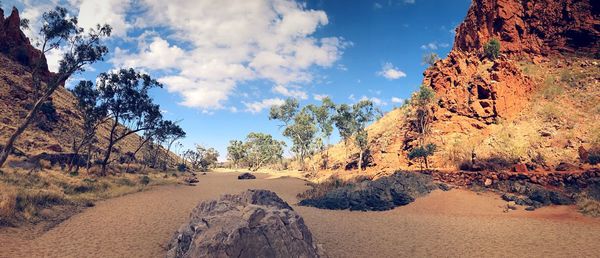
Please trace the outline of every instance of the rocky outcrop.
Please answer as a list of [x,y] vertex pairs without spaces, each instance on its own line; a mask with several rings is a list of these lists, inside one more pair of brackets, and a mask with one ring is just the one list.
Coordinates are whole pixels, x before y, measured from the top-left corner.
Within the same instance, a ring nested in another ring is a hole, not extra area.
[[43,78],[47,81],[53,73],[49,72],[45,56],[41,52],[41,51],[33,47],[30,41],[21,29],[21,19],[17,9],[13,8],[11,13],[8,17],[4,18],[4,12],[0,7],[0,53],[2,53],[26,67],[33,69],[39,64],[39,70]]
[[499,39],[502,44],[501,50],[510,56],[529,57],[543,56],[565,52],[581,52],[598,54],[600,50],[600,2],[592,0],[527,0],[523,1],[511,0],[474,0],[463,23],[457,29],[454,50],[469,52],[478,52],[482,50],[484,44],[493,38]]
[[[324,209],[343,210],[343,209],[367,211],[383,211],[392,209],[396,207],[406,205],[412,202],[418,197],[425,195],[440,186],[434,184],[431,176],[419,173],[405,172],[397,172],[390,176],[377,179],[373,181],[367,180],[360,182],[341,185],[334,183],[330,189],[320,190],[310,190],[300,195],[308,197],[300,202],[300,205],[311,206]],[[323,187],[316,184],[315,188]]]
[[217,201],[210,201],[201,203],[192,211],[189,222],[183,225],[169,243],[167,257],[320,257],[324,255],[315,243],[311,233],[306,226],[302,218],[285,202],[274,193],[266,190],[249,190],[237,195],[225,195]]
[[[502,57],[494,61],[482,59],[474,53],[468,53],[457,51],[453,51],[444,59],[425,71],[423,84],[431,87],[435,90],[440,110],[436,112],[438,120],[444,120],[454,114],[477,119],[486,123],[493,123],[499,118],[511,118],[520,112],[522,107],[529,103],[533,85],[530,79],[524,76],[514,62]],[[453,113],[448,115],[446,111]]]

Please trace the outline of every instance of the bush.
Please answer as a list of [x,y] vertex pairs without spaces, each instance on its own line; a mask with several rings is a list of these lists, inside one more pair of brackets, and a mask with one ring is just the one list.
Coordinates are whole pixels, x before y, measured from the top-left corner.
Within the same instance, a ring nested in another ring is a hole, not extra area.
[[177,165],[177,171],[182,172],[184,172],[188,170],[187,165],[182,163],[181,163]]
[[12,190],[7,187],[3,186],[3,188],[0,192],[0,226],[5,225],[9,225],[12,220],[16,210],[16,193]]
[[600,164],[600,147],[596,147],[589,150],[587,162],[592,165],[595,165]]
[[518,160],[505,158],[503,157],[494,155],[486,158],[476,160],[474,164],[470,161],[464,161],[459,165],[459,169],[465,171],[497,171],[495,172],[511,169],[514,165],[518,163]]
[[140,179],[140,183],[144,185],[148,185],[150,183],[150,179],[147,175],[143,175]]
[[562,95],[564,91],[563,87],[560,85],[555,83],[553,77],[549,77],[545,79],[543,87],[541,91],[541,95],[546,99],[548,100],[552,100],[558,96]]
[[583,195],[579,197],[577,201],[577,206],[580,212],[585,215],[593,217],[600,217],[600,202],[591,198],[585,194],[581,194]]
[[496,39],[491,39],[491,40],[487,42],[484,46],[484,52],[485,56],[491,60],[495,60],[499,56],[501,47],[500,42]]

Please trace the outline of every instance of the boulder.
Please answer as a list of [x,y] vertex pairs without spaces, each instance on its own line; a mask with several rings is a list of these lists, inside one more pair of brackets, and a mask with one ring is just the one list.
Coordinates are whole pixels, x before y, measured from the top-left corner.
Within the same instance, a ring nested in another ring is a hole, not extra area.
[[187,176],[182,180],[186,183],[192,185],[199,182],[199,181],[196,176],[190,175],[191,176]]
[[238,176],[238,179],[241,180],[256,179],[256,176],[248,172],[244,173]]
[[570,163],[566,162],[560,162],[555,168],[556,171],[576,171],[580,169],[576,166]]
[[[412,202],[418,197],[423,196],[440,187],[439,185],[434,183],[432,176],[418,173],[406,172],[396,172],[395,174],[372,181],[368,180],[350,184],[335,186],[325,191],[318,191],[311,193],[312,191],[308,190],[307,198],[303,199],[299,204],[305,206],[311,206],[324,209],[342,210],[344,209],[366,211],[383,211],[392,209],[398,206],[406,205]],[[317,184],[316,188],[320,188]]]
[[320,257],[325,255],[315,242],[311,233],[300,216],[285,202],[274,193],[266,190],[249,190],[236,195],[226,195],[215,201],[202,202],[192,211],[189,222],[185,223],[174,235],[168,245],[167,257],[171,258],[176,257]]
[[519,173],[527,173],[528,171],[527,165],[522,163],[518,163],[520,164],[516,164],[513,168],[513,171]]

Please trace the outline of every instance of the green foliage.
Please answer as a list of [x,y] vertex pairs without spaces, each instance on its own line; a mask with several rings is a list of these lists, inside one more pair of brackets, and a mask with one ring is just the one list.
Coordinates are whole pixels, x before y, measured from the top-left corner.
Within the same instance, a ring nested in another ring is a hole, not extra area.
[[237,140],[231,140],[227,149],[228,152],[227,157],[234,165],[236,168],[241,164],[239,163],[243,161],[246,159],[247,155],[246,145],[241,141]]
[[270,164],[277,161],[282,159],[283,155],[283,150],[285,146],[285,142],[276,140],[270,135],[262,133],[257,133],[253,132],[247,135],[245,145],[246,153],[246,159],[248,163],[251,170],[255,171],[267,164]]
[[422,59],[423,64],[427,64],[431,66],[433,66],[436,62],[440,60],[440,58],[437,54],[432,52],[432,53],[425,54]]
[[337,128],[339,132],[341,137],[346,145],[347,145],[353,134],[355,129],[354,117],[352,107],[346,104],[342,104],[336,107],[336,112],[333,118],[334,123]]
[[495,60],[499,56],[501,47],[499,40],[495,39],[491,39],[491,40],[484,44],[484,52],[485,56],[491,60]]
[[419,159],[424,163],[426,168],[428,168],[428,162],[427,158],[435,153],[437,147],[434,143],[430,143],[426,145],[413,148],[408,154],[408,157],[410,160]]
[[322,99],[322,102],[321,106],[309,105],[307,106],[314,116],[317,123],[320,131],[323,137],[327,140],[327,144],[329,144],[329,139],[333,131],[333,116],[332,111],[335,111],[335,105],[332,100],[328,97]]

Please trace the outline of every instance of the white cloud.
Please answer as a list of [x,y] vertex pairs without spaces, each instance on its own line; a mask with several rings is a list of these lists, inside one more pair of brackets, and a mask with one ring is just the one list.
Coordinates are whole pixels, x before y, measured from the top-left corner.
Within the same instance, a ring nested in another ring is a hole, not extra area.
[[[313,79],[312,71],[314,67],[331,67],[339,58],[347,44],[342,39],[335,37],[318,38],[312,35],[320,27],[329,23],[326,12],[306,9],[305,5],[289,0],[233,0],[224,5],[222,1],[214,0],[193,1],[185,0],[164,1],[160,0],[144,0],[139,2],[146,11],[135,22],[137,27],[143,29],[159,27],[168,28],[171,34],[155,39],[149,44],[140,44],[138,51],[120,51],[112,61],[116,65],[133,65],[143,69],[167,71],[167,76],[161,79],[169,91],[179,93],[183,98],[183,105],[205,109],[214,109],[223,108],[223,104],[240,83],[253,80],[264,80],[272,82],[277,85],[280,94],[306,98],[306,93],[299,89],[290,90],[291,84],[297,87],[310,83]],[[158,57],[165,57],[159,61],[154,61]]]
[[378,106],[386,106],[387,104],[388,103],[384,101],[379,98],[375,97],[370,97],[370,98],[366,96],[362,96],[359,100],[359,101],[370,100],[374,104]]
[[430,42],[430,43],[422,45],[421,48],[421,49],[426,50],[436,50],[440,48],[446,48],[450,46],[448,43],[442,43]]
[[70,4],[78,9],[78,25],[86,29],[95,28],[97,24],[109,24],[112,28],[112,35],[116,37],[125,37],[130,26],[127,25],[126,19],[126,12],[131,6],[132,0],[104,0],[100,1],[96,0],[69,0]]
[[308,96],[306,92],[299,90],[291,90],[281,85],[278,85],[272,88],[273,92],[289,97],[300,99],[302,99],[304,100],[308,98]]
[[324,94],[313,94],[313,99],[317,101],[322,101],[324,98],[329,97],[328,95]]
[[404,3],[409,4],[414,4],[415,2],[415,0],[404,0]]
[[383,8],[383,5],[379,3],[375,2],[377,3],[374,3],[373,8],[375,9],[379,9]]
[[397,104],[405,102],[404,101],[404,99],[396,97],[392,97],[391,100],[392,103],[397,103]]
[[381,71],[377,72],[378,75],[384,77],[389,80],[393,80],[398,79],[404,77],[406,77],[406,74],[402,71],[400,70],[391,63],[390,64],[389,62],[384,64]]
[[265,99],[261,101],[248,103],[244,102],[245,107],[246,105],[246,111],[248,112],[255,113],[259,113],[263,110],[269,108],[273,106],[279,106],[284,104],[286,102],[282,99],[278,98],[271,98],[269,99]]

